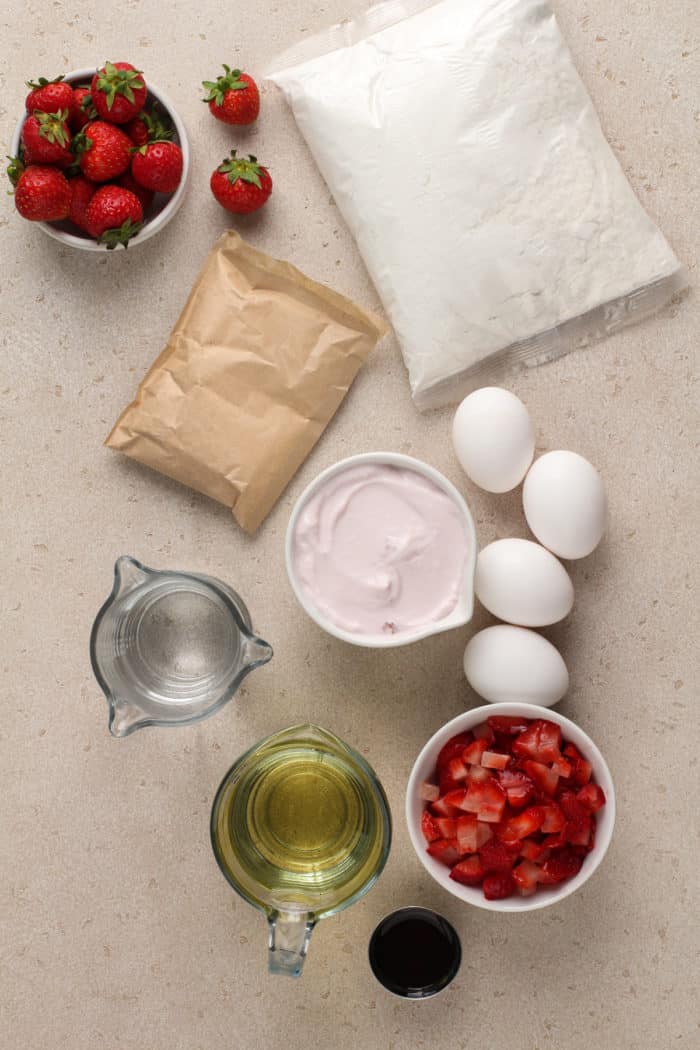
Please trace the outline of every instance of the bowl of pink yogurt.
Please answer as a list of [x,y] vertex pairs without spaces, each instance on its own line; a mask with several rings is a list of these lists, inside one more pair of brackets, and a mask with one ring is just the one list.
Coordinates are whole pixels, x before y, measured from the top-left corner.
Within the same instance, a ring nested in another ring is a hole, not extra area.
[[295,596],[310,618],[328,633],[351,644],[376,648],[401,646],[467,624],[472,617],[477,544],[473,519],[467,504],[453,484],[437,470],[422,461],[398,453],[378,452],[350,456],[325,470],[304,490],[294,507],[287,530],[285,551],[288,576]]

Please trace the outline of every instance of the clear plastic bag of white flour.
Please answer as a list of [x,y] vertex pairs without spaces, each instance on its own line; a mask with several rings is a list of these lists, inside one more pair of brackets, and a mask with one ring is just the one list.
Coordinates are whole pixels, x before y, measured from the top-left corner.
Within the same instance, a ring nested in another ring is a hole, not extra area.
[[451,402],[485,379],[492,366],[518,360],[539,364],[610,333],[661,306],[685,286],[684,272],[669,245],[639,204],[609,146],[549,6],[537,0],[387,0],[357,20],[338,25],[281,56],[268,77],[283,88],[301,130],[353,234],[401,344],[415,402],[422,410]]

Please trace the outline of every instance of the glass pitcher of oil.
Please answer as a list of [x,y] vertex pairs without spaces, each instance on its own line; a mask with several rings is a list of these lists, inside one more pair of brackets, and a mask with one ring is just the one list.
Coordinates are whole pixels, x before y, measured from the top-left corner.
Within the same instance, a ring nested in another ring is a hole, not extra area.
[[372,769],[358,753],[328,731],[308,723],[290,728],[267,738],[243,755],[227,773],[214,799],[211,818],[211,839],[216,860],[229,883],[243,898],[266,914],[269,926],[269,968],[271,973],[300,976],[314,923],[347,907],[369,890],[379,876],[388,856],[391,837],[391,816],[385,794]]

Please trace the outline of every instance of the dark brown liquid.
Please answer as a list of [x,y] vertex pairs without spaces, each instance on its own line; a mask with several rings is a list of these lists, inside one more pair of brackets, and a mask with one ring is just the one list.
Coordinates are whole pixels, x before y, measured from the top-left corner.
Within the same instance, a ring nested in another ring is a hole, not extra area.
[[372,935],[369,952],[371,967],[378,980],[390,991],[408,998],[423,998],[434,994],[446,986],[456,974],[461,960],[461,949],[459,939],[453,927],[442,917],[426,909],[406,908],[393,913],[381,922]]

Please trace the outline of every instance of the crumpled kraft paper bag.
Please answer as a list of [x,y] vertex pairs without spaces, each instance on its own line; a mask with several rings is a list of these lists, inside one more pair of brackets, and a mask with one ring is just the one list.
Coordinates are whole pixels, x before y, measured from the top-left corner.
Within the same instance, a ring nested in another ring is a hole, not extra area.
[[237,522],[251,534],[261,524],[328,424],[374,345],[389,329],[382,320],[324,286],[311,280],[293,266],[250,247],[235,231],[228,231],[213,246],[165,348],[139,386],[135,400],[123,411],[105,444],[229,506]]

